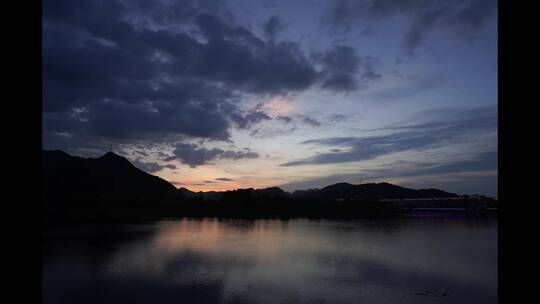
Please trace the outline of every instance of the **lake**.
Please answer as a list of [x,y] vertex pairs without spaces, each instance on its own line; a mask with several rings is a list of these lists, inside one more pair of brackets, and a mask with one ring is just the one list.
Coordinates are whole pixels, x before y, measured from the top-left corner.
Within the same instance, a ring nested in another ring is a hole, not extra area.
[[470,218],[460,215],[436,216],[422,214],[416,217],[392,221],[346,220],[253,220],[179,219],[140,224],[107,226],[90,226],[49,230],[44,239],[42,281],[44,303],[497,303],[498,264],[497,259],[497,220],[493,217]]

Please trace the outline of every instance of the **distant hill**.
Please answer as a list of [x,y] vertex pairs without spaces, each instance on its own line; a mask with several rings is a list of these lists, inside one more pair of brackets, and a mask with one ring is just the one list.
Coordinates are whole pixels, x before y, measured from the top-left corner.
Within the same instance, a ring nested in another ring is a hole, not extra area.
[[[372,183],[355,185],[347,183],[338,183],[318,189],[300,190],[289,193],[278,187],[272,187],[261,189],[240,189],[228,191],[195,192],[185,188],[176,189],[172,184],[158,177],[149,174],[135,167],[125,158],[111,152],[97,158],[84,158],[73,156],[58,150],[53,151],[43,151],[42,162],[44,207],[48,213],[55,214],[59,219],[65,213],[77,221],[81,216],[91,214],[96,217],[116,212],[115,217],[131,215],[136,208],[139,216],[154,212],[170,216],[171,207],[176,214],[202,216],[236,216],[240,215],[253,216],[283,215],[290,216],[322,216],[335,215],[344,216],[367,214],[386,214],[393,204],[384,202],[385,199],[428,199],[428,202],[406,202],[407,206],[466,206],[471,205],[456,194],[436,189],[424,189],[416,190],[385,183]],[[459,198],[456,200],[429,200],[433,198]]]
[[385,183],[372,183],[355,185],[347,183],[338,183],[319,189],[299,190],[289,193],[278,187],[273,187],[261,189],[241,189],[229,191],[194,192],[184,188],[177,189],[170,183],[158,177],[149,174],[133,166],[127,159],[112,152],[97,158],[84,158],[73,156],[59,150],[53,151],[43,151],[42,166],[43,175],[44,197],[46,201],[61,201],[96,202],[107,201],[120,203],[131,202],[170,202],[176,200],[199,198],[214,200],[220,200],[227,193],[238,191],[244,192],[268,199],[289,198],[326,200],[349,199],[363,200],[386,199],[409,199],[457,197],[457,194],[451,193],[436,189],[424,189],[416,190]]
[[367,200],[384,199],[414,199],[437,198],[442,198],[457,197],[457,194],[451,193],[436,189],[423,189],[417,190],[401,187],[384,182],[382,183],[371,183],[355,185],[347,183],[339,183],[325,187],[321,189],[315,189],[300,191],[296,191],[292,194],[296,197],[306,199],[322,199],[326,200],[347,199]]
[[217,201],[223,196],[223,192],[219,191],[213,191],[201,192],[203,191],[195,192],[190,190],[184,187],[182,187],[177,190],[182,198],[185,199],[199,199],[197,198],[206,199]]
[[259,196],[263,196],[274,199],[278,198],[282,198],[289,197],[291,193],[286,192],[280,188],[278,187],[268,187],[270,188],[257,189],[256,192]]
[[143,205],[172,204],[178,200],[178,193],[176,188],[165,180],[147,173],[135,167],[125,158],[114,153],[109,152],[99,158],[84,158],[73,156],[58,150],[53,151],[43,151],[42,156],[43,196],[46,206],[63,205],[86,206],[84,205],[94,206],[98,204],[107,204],[120,206],[125,205]]

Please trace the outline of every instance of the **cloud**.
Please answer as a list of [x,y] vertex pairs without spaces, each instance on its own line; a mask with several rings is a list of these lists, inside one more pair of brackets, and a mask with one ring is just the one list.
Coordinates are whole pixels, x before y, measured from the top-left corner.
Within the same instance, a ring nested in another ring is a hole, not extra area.
[[217,178],[214,180],[221,181],[233,181],[235,180],[231,178],[227,178],[223,177],[221,178]]
[[173,181],[167,181],[170,183],[176,186],[181,186],[188,185],[190,184],[183,183],[185,182]]
[[415,18],[412,24],[408,29],[403,39],[402,43],[405,53],[409,56],[413,56],[417,47],[423,42],[424,37],[426,33],[436,25],[440,18],[443,18],[445,13],[445,8],[439,8],[424,13]]
[[380,179],[385,178],[408,177],[433,176],[446,176],[454,174],[474,173],[485,172],[494,172],[498,171],[498,153],[495,149],[482,152],[472,153],[470,159],[464,160],[452,158],[440,160],[436,162],[430,161],[400,161],[379,165],[375,168],[371,169],[365,169],[357,175],[364,178],[371,178]]
[[207,79],[222,82],[233,88],[243,90],[251,93],[274,94],[281,94],[293,91],[299,91],[307,89],[314,83],[316,71],[300,49],[298,43],[283,41],[275,44],[261,39],[247,29],[229,24],[216,15],[202,14],[197,17],[197,24],[203,35],[209,41],[205,44],[198,44],[192,58],[188,58],[192,63],[188,71],[193,75]]
[[444,78],[439,75],[430,75],[432,76],[418,77],[420,76],[412,77],[408,77],[408,79],[404,85],[387,88],[376,91],[372,94],[373,97],[383,99],[387,99],[406,98],[414,96],[419,93],[431,90],[438,87],[444,83]]
[[274,119],[282,121],[286,123],[290,123],[294,120],[291,117],[283,115],[279,115]]
[[165,161],[179,160],[183,163],[190,165],[190,167],[194,168],[197,166],[205,164],[221,155],[224,151],[218,148],[208,149],[196,146],[195,144],[190,144],[178,143],[173,151],[174,156],[167,157]]
[[474,141],[474,135],[490,132],[497,132],[497,120],[496,109],[490,108],[481,108],[462,112],[450,119],[435,122],[431,121],[414,125],[396,126],[385,128],[389,130],[399,131],[384,135],[360,137],[338,137],[308,140],[301,143],[305,144],[330,147],[334,149],[344,149],[344,152],[320,153],[308,158],[286,162],[279,166],[292,166],[316,164],[328,164],[368,160],[392,153],[410,150],[421,150],[446,145],[467,138]]
[[185,164],[187,164],[194,169],[197,166],[206,164],[211,161],[217,159],[230,159],[235,160],[255,158],[260,156],[256,153],[248,150],[246,151],[233,151],[227,150],[227,151],[217,148],[208,149],[203,147],[200,147],[194,144],[177,143],[173,152],[174,156],[166,157],[166,161],[178,160]]
[[136,167],[146,172],[150,173],[154,173],[162,170],[165,166],[163,166],[155,162],[144,162],[139,159],[137,159],[132,161],[132,164]]
[[250,159],[257,158],[259,157],[258,153],[250,151],[245,151],[247,152],[241,151],[224,151],[219,157],[223,159],[230,159],[234,160],[245,159]]
[[270,17],[267,21],[263,23],[263,30],[266,37],[270,40],[275,40],[276,34],[285,29],[283,22],[279,16],[275,15]]
[[425,175],[442,174],[463,172],[478,171],[498,171],[498,151],[489,151],[480,154],[470,160],[456,161],[445,164],[438,165],[428,168],[420,169],[415,171],[415,175]]
[[325,52],[316,52],[310,57],[323,68],[319,71],[318,76],[322,84],[322,88],[334,91],[341,91],[348,92],[353,91],[370,82],[379,80],[381,76],[374,72],[374,60],[370,57],[360,57],[352,47],[346,46],[337,46],[330,50]]
[[[236,24],[222,1],[162,1],[155,2],[134,1],[70,1],[50,0],[43,4],[43,140],[49,146],[61,141],[72,146],[92,142],[96,144],[124,141],[133,142],[171,137],[187,137],[229,141],[231,127],[246,128],[266,118],[263,113],[243,113],[237,104],[246,96],[279,96],[304,91],[322,82],[322,88],[334,91],[354,89],[356,80],[371,76],[368,70],[353,80],[356,70],[346,69],[342,62],[349,59],[354,61],[353,66],[363,66],[362,61],[351,49],[345,48],[326,55],[317,63],[305,53],[297,42],[270,39],[284,26],[279,18],[274,16],[264,25],[266,37],[259,37],[247,28]],[[59,134],[70,134],[70,141],[57,138]],[[321,64],[323,71],[317,70]]]
[[[165,54],[165,51],[150,51],[153,49],[166,48],[165,42],[177,40],[176,45],[195,43],[184,35],[163,34],[146,31],[138,32],[128,25],[118,21],[107,39],[118,38],[114,47],[95,42],[95,37],[84,33],[89,32],[97,35],[104,31],[99,24],[85,24],[84,20],[69,20],[73,23],[56,22],[45,17],[43,54],[44,76],[44,120],[51,126],[50,120],[54,119],[60,122],[51,127],[79,133],[83,132],[100,137],[114,139],[135,138],[140,139],[149,136],[164,135],[169,133],[220,139],[228,138],[228,122],[226,118],[230,111],[226,106],[233,98],[231,91],[219,87],[212,83],[185,76],[182,71],[173,69],[170,62],[161,62],[151,59],[157,53]],[[85,121],[73,119],[69,115],[73,108],[86,108]],[[100,21],[111,21],[92,16]],[[76,29],[88,26],[84,31]],[[115,35],[122,35],[121,39]]]
[[[341,114],[332,114],[328,116],[328,121],[331,123],[338,123],[343,121],[347,119],[348,117],[348,116]],[[362,117],[362,116],[357,114],[356,117],[356,119],[361,119]]]
[[363,169],[356,173],[332,174],[324,176],[293,181],[279,186],[288,191],[321,187],[340,182],[348,182],[354,184],[385,181],[397,181],[405,186],[417,188],[437,188],[449,191],[465,194],[481,193],[485,195],[496,195],[497,191],[496,173],[498,169],[497,164],[497,151],[489,151],[480,153],[468,160],[448,160],[442,163],[418,163],[403,161],[379,165],[372,169]]
[[317,127],[321,126],[321,122],[320,122],[317,120],[309,117],[305,117],[301,120],[305,123],[313,127]]
[[170,181],[168,182],[176,186],[203,186],[206,184],[204,183],[189,183],[178,181]]
[[134,153],[144,156],[148,157],[150,155],[146,152],[141,150],[134,150]]
[[239,129],[248,129],[252,126],[262,121],[267,120],[271,120],[272,118],[265,113],[261,111],[251,111],[244,115],[238,114],[240,113],[235,113],[231,114],[231,118]]
[[489,0],[451,1],[450,2],[425,0],[413,1],[390,0],[339,0],[330,2],[329,17],[330,23],[334,29],[348,31],[355,25],[371,30],[377,27],[376,23],[384,19],[399,16],[406,17],[410,21],[402,41],[402,46],[406,55],[414,56],[416,50],[422,43],[427,33],[436,30],[451,34],[459,39],[472,40],[488,19],[497,14],[498,6],[497,1]]

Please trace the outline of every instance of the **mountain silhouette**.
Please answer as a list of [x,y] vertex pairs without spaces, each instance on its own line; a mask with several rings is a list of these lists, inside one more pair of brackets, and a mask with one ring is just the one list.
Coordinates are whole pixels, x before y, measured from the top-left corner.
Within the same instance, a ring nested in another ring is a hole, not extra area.
[[457,197],[459,195],[436,189],[411,189],[384,182],[380,183],[371,183],[355,185],[347,183],[337,183],[320,189],[298,190],[292,193],[286,192],[278,187],[272,187],[261,189],[241,189],[226,191],[194,192],[182,187],[178,189],[168,182],[160,178],[147,173],[133,166],[126,158],[109,151],[99,158],[84,158],[73,156],[59,150],[43,151],[43,168],[44,196],[46,201],[70,201],[87,202],[106,201],[120,205],[128,202],[141,204],[150,202],[159,203],[169,202],[200,197],[204,199],[219,200],[227,193],[244,192],[255,196],[269,199],[292,198],[330,200],[343,199],[368,200],[387,199],[417,199]]
[[318,189],[314,189],[302,192],[297,192],[297,195],[303,198],[315,198],[331,200],[340,199],[372,200],[379,199],[420,199],[457,197],[457,194],[451,193],[436,189],[425,189],[415,190],[390,184],[390,183],[383,182],[381,183],[370,183],[355,185],[347,183],[339,183],[325,187],[319,190]]
[[[369,214],[378,216],[390,214],[403,207],[453,207],[468,208],[478,203],[485,204],[477,199],[472,203],[469,197],[435,189],[411,189],[384,182],[361,184],[338,183],[318,189],[300,190],[289,193],[278,187],[258,189],[249,188],[223,191],[195,192],[185,188],[178,189],[165,180],[147,173],[133,166],[126,158],[111,152],[97,158],[84,158],[70,155],[60,150],[42,152],[43,197],[46,217],[51,213],[55,218],[45,221],[54,222],[70,218],[72,223],[84,218],[114,218],[146,215],[151,213],[166,216],[174,215],[189,216],[248,216],[252,217],[281,216],[301,217],[306,216],[356,216]],[[398,200],[398,202],[386,201],[390,199]]]
[[119,206],[126,205],[143,205],[172,204],[178,199],[177,189],[165,180],[147,173],[135,167],[125,158],[114,153],[109,152],[99,158],[83,158],[70,155],[62,151],[56,150],[54,151],[43,151],[42,157],[43,191],[44,200],[48,205],[66,204],[70,205],[75,204],[82,206],[102,203]]

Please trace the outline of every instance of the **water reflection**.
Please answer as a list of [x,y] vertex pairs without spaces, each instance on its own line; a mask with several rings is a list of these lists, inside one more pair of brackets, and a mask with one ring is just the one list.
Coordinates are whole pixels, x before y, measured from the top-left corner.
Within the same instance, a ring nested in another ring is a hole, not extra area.
[[[457,219],[438,220],[420,219],[397,222],[365,221],[255,220],[182,219],[177,221],[167,221],[146,225],[138,225],[101,229],[93,227],[84,228],[68,238],[61,238],[63,231],[56,231],[54,237],[46,240],[43,274],[44,303],[192,303],[436,303],[495,303],[497,286],[497,223],[492,221]],[[448,288],[448,297],[433,297]]]

